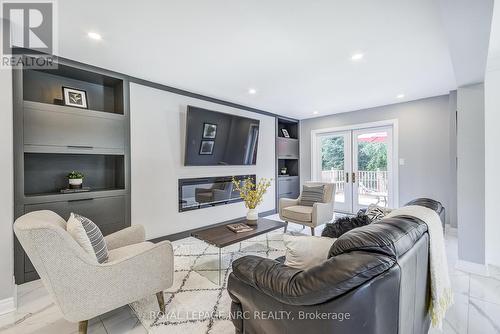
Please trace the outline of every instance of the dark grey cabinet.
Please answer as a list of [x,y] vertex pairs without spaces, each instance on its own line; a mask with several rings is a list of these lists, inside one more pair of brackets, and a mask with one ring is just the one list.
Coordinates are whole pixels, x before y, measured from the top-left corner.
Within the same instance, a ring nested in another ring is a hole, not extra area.
[[[300,147],[299,143],[300,125],[299,121],[291,119],[281,118],[277,118],[276,123],[276,151],[277,187],[276,191],[277,205],[279,207],[279,199],[284,198],[298,198],[300,194],[300,179],[299,175],[300,163]],[[286,134],[290,137],[285,137]]]
[[278,177],[278,197],[281,198],[298,198],[299,194],[299,180],[298,176],[292,176],[288,177]]
[[67,220],[72,212],[82,215],[90,219],[98,225],[104,235],[110,234],[127,226],[126,216],[125,214],[127,205],[125,196],[118,196],[114,197],[92,198],[45,203],[25,205],[25,213],[41,210],[50,210],[55,212]]
[[[127,77],[116,73],[60,58],[56,69],[17,68],[13,70],[14,138],[14,170],[15,218],[27,213],[39,210],[52,210],[67,220],[71,212],[85,216],[94,221],[105,235],[118,231],[130,225],[130,136],[129,85]],[[36,271],[19,242],[14,237],[14,264],[16,284],[21,284],[38,278]],[[63,85],[86,91],[89,109],[76,108],[63,105],[62,94]],[[76,193],[60,192],[68,186],[67,174],[73,170],[81,171],[85,176],[84,184],[91,191]]]
[[281,137],[277,137],[277,154],[279,159],[298,159],[299,157],[299,143],[298,139],[293,139]]
[[125,148],[125,119],[124,115],[85,110],[80,110],[73,108],[28,101],[24,101],[24,146],[29,151],[39,151],[41,146],[43,151],[60,152],[72,151],[90,152],[102,149],[112,149],[123,152]]

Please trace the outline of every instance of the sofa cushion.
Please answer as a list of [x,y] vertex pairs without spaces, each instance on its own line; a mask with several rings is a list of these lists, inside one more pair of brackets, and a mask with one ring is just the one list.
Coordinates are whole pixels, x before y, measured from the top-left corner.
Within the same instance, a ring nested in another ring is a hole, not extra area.
[[106,262],[108,258],[108,251],[106,243],[102,233],[95,223],[94,223],[89,219],[77,214],[71,213],[66,226],[67,231],[84,250],[96,258],[97,262],[102,263]]
[[329,257],[358,250],[385,254],[395,259],[397,259],[409,250],[420,238],[427,230],[427,225],[422,221],[414,217],[406,216],[399,216],[384,219],[365,226],[354,229],[342,235],[332,246],[329,253]]
[[299,204],[303,206],[308,206],[312,207],[315,203],[320,202],[320,203],[324,201],[324,195],[325,187],[324,185],[318,186],[312,186],[304,185],[303,188],[300,198]]
[[294,235],[290,233],[286,233],[283,237],[283,241],[286,248],[286,255],[284,264],[291,267],[299,269],[307,269],[318,265],[327,260],[330,249],[335,239],[327,237],[312,236],[306,235]]
[[284,218],[287,218],[296,221],[306,222],[310,222],[312,221],[312,217],[313,207],[311,206],[304,206],[296,205],[298,206],[293,206],[287,207],[282,210],[282,214]]
[[109,253],[108,262],[118,261],[127,257],[132,257],[154,247],[154,243],[150,242],[142,242],[140,243],[134,244],[110,250]]

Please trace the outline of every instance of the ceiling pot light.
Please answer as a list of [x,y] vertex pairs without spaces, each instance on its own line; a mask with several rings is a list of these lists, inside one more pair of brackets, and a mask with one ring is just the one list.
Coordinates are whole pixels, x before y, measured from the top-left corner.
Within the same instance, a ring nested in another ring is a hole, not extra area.
[[319,114],[319,112],[317,111],[313,111],[314,116],[315,115]]
[[363,59],[364,55],[361,53],[357,53],[353,55],[352,54],[351,60],[355,61]]
[[248,94],[253,95],[255,95],[257,92],[257,90],[253,88],[249,88],[251,89],[248,89]]
[[92,39],[97,40],[101,40],[102,38],[103,37],[99,34],[94,32],[88,32],[87,36]]
[[403,94],[398,94],[396,97],[396,98],[401,99],[405,97],[405,95]]

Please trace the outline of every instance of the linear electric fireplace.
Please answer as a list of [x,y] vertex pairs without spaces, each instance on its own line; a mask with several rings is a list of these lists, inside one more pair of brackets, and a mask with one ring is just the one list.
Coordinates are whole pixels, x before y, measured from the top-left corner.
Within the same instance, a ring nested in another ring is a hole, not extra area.
[[[232,181],[233,176],[223,176],[221,177],[189,178],[190,179],[179,179],[178,183],[179,195],[179,212],[194,210],[212,206],[221,205],[242,201],[237,190],[235,190]],[[251,178],[255,184],[256,175],[239,175],[233,177],[240,182],[247,178]]]

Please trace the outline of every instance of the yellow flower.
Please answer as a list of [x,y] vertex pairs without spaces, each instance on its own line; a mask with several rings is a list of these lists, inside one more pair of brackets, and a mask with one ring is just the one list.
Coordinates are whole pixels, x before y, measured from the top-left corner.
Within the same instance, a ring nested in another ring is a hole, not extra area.
[[263,196],[267,191],[271,184],[272,179],[261,178],[257,184],[254,184],[252,178],[247,178],[242,181],[238,181],[233,177],[232,181],[236,190],[239,191],[240,195],[244,202],[246,207],[250,209],[254,209],[263,201]]

